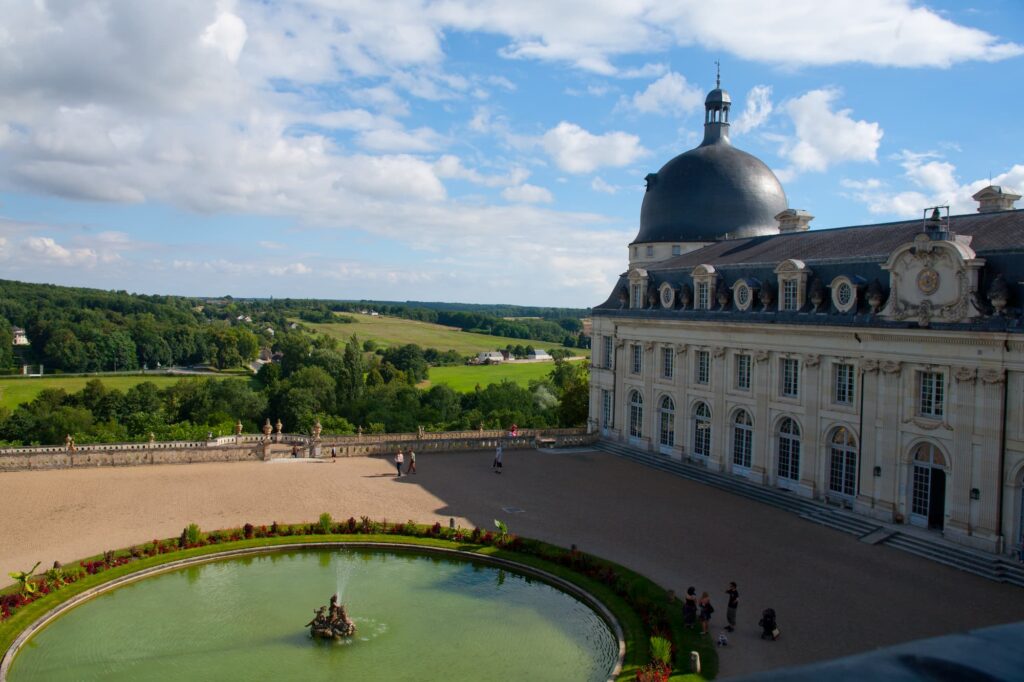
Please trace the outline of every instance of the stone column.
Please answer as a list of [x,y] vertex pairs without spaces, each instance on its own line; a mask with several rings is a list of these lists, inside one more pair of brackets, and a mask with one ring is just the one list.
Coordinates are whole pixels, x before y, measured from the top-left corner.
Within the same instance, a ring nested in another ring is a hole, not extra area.
[[628,438],[628,391],[624,389],[625,367],[622,357],[625,353],[625,341],[617,337],[614,342],[613,359],[613,373],[614,377],[612,403],[613,424],[612,433],[618,440],[623,441]]
[[801,367],[803,374],[800,381],[801,401],[804,407],[803,430],[801,434],[801,458],[806,458],[800,468],[801,485],[811,497],[822,498],[827,487],[825,482],[827,474],[828,458],[822,456],[819,438],[818,418],[821,397],[820,365],[822,357],[818,354],[807,354],[802,358]]
[[975,426],[976,443],[974,451],[976,455],[975,474],[972,487],[979,488],[980,498],[972,501],[974,530],[977,546],[993,553],[999,549],[1000,541],[997,531],[999,524],[1001,495],[1003,482],[1000,477],[1001,463],[1006,454],[1003,450],[1002,435],[1004,396],[1006,389],[1006,376],[1004,371],[996,369],[986,369],[979,372],[980,383],[976,392],[978,411]]
[[676,448],[677,458],[682,459],[686,454],[690,446],[689,433],[688,396],[687,389],[690,379],[690,357],[687,344],[676,344],[675,349],[674,399],[676,404],[675,430],[676,436]]
[[958,367],[952,373],[950,384],[951,396],[945,411],[944,422],[948,421],[952,429],[952,445],[947,469],[950,473],[946,483],[946,504],[944,530],[951,535],[966,535],[970,533],[970,505],[969,492],[972,485],[973,437],[974,428],[976,376],[976,369],[969,367]]
[[877,462],[882,468],[882,474],[878,481],[878,488],[886,499],[890,500],[898,512],[906,518],[909,514],[909,502],[907,498],[907,468],[905,464],[905,456],[899,439],[901,407],[900,392],[901,363],[892,361],[884,361],[879,363],[880,372],[876,410],[881,414],[878,443],[879,452]]
[[711,385],[713,389],[712,412],[712,428],[711,451],[708,463],[709,468],[716,471],[724,471],[727,459],[725,454],[728,441],[725,399],[726,379],[726,356],[724,347],[714,347],[711,351]]
[[642,394],[644,398],[643,424],[642,428],[648,451],[658,451],[660,439],[658,431],[658,408],[653,384],[658,362],[657,361],[656,344],[652,341],[644,341],[642,345]]
[[750,474],[751,481],[767,485],[774,481],[772,456],[771,427],[768,414],[771,386],[771,352],[762,350],[753,352],[753,364],[751,370],[751,385],[755,400],[754,419],[752,463]]
[[874,467],[883,468],[883,454],[879,446],[880,436],[878,406],[880,385],[878,374],[879,367],[876,360],[861,360],[860,380],[856,397],[863,408],[861,417],[862,433],[857,433],[857,441],[859,446],[858,461],[859,476],[857,497],[855,503],[855,509],[859,512],[891,521],[892,505],[889,501],[882,501],[880,487],[881,477],[874,477]]

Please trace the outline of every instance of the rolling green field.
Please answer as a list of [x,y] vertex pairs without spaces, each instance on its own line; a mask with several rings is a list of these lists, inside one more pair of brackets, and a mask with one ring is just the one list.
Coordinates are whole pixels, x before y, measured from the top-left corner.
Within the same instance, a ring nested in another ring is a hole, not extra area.
[[[91,379],[100,379],[107,388],[125,391],[138,384],[149,381],[162,388],[175,383],[185,377],[165,375],[132,375],[128,376],[87,376],[65,377],[54,376],[33,378],[0,378],[0,407],[6,407],[12,410],[22,403],[31,402],[42,390],[50,388],[62,388],[70,394],[82,389]],[[238,378],[229,375],[221,378]]]
[[418,385],[423,388],[444,383],[454,390],[460,392],[470,392],[479,384],[482,388],[493,383],[499,383],[506,379],[525,387],[529,381],[546,377],[554,367],[554,362],[540,362],[534,363],[486,365],[474,365],[431,367],[429,371],[429,380]]
[[[354,333],[362,340],[372,340],[385,346],[416,344],[424,348],[432,347],[442,351],[452,349],[463,354],[472,354],[504,347],[509,344],[533,345],[537,348],[548,350],[563,347],[558,343],[519,339],[466,332],[459,329],[431,323],[386,316],[372,317],[368,315],[354,314],[355,323],[302,323],[317,331],[345,341]],[[585,349],[569,348],[575,355],[583,355],[589,352]]]

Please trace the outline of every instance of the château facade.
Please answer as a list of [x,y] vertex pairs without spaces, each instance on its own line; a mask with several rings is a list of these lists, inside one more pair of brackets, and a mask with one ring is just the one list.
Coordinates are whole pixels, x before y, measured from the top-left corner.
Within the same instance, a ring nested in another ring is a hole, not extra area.
[[729,94],[717,88],[707,97],[704,142],[648,176],[639,234],[629,246],[629,266],[606,301],[594,308],[590,425],[607,438],[833,504],[885,521],[923,526],[965,545],[997,553],[1014,553],[1024,539],[1024,338],[1021,291],[1024,280],[1024,211],[1012,207],[1019,196],[995,186],[977,192],[978,213],[950,216],[935,208],[918,220],[809,231],[810,214],[789,208],[781,185],[764,163],[732,146],[728,137]]

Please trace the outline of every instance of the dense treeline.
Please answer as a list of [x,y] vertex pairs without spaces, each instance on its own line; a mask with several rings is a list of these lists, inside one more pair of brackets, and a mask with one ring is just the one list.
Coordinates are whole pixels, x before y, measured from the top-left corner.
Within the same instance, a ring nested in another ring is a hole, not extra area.
[[343,302],[352,306],[347,310],[372,309],[380,311],[382,306],[399,306],[413,309],[454,312],[470,312],[504,318],[521,317],[534,317],[552,320],[567,318],[581,319],[590,315],[590,308],[566,308],[531,306],[522,306],[507,304],[473,304],[463,303],[407,301],[403,302],[362,300],[353,302]]
[[507,381],[461,395],[443,384],[423,391],[414,386],[428,371],[424,351],[413,345],[386,350],[383,356],[365,354],[355,336],[344,347],[331,338],[289,334],[282,341],[282,362],[263,365],[255,380],[190,378],[160,390],[148,381],[123,392],[106,388],[100,379],[91,380],[80,392],[69,394],[61,389],[46,389],[31,402],[11,411],[0,407],[0,441],[12,444],[62,444],[66,434],[74,434],[77,443],[159,440],[202,439],[209,433],[224,435],[232,433],[236,420],[241,420],[247,432],[256,432],[265,419],[281,419],[286,431],[308,433],[318,418],[327,434],[352,434],[360,426],[371,432],[410,432],[421,426],[430,430],[460,430],[474,428],[504,428],[513,423],[532,428],[581,425],[587,416],[588,376],[584,363],[557,361],[547,379],[532,382],[527,389]]

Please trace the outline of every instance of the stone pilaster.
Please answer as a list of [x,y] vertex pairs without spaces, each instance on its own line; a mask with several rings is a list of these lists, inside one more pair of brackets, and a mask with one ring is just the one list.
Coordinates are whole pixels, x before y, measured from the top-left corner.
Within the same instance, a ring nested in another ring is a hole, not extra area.
[[857,397],[864,409],[861,416],[862,432],[858,436],[860,464],[859,468],[860,476],[855,507],[858,511],[891,521],[892,509],[892,500],[884,497],[880,488],[881,477],[874,476],[875,467],[883,468],[883,454],[879,447],[880,432],[879,425],[878,400],[880,386],[877,361],[865,360],[861,362],[860,380]]
[[820,450],[818,420],[821,397],[820,377],[821,357],[817,354],[806,354],[801,360],[800,399],[804,407],[803,430],[801,434],[801,452],[800,485],[813,497],[821,497],[827,487],[823,482],[827,473],[826,469],[828,458],[822,456]]
[[643,435],[647,442],[647,449],[655,452],[659,450],[658,409],[654,387],[654,379],[657,368],[657,363],[656,343],[647,341],[642,344],[643,357],[642,362],[642,372],[644,404],[643,421]]
[[877,466],[882,468],[878,484],[882,498],[891,501],[904,519],[910,514],[907,499],[907,468],[904,464],[905,453],[899,440],[901,405],[901,366],[899,362],[886,361],[878,363],[879,371],[877,402],[877,410],[880,416],[876,423],[880,422],[879,429]]
[[973,368],[962,367],[956,369],[951,377],[952,399],[947,407],[946,418],[952,427],[952,436],[951,461],[946,463],[950,474],[946,484],[946,504],[944,529],[947,534],[970,534],[970,506],[969,491],[972,486],[973,442],[972,434],[974,426],[976,377]]
[[726,455],[726,450],[729,440],[727,430],[727,419],[725,403],[726,385],[726,364],[725,349],[721,347],[716,347],[711,350],[711,386],[713,390],[712,409],[712,428],[711,451],[708,463],[708,467],[713,470],[720,471],[725,469]]
[[759,350],[753,353],[753,362],[751,370],[751,384],[755,399],[752,464],[749,478],[755,482],[766,484],[774,480],[774,466],[771,460],[773,451],[770,434],[768,411],[771,386],[771,353]]

